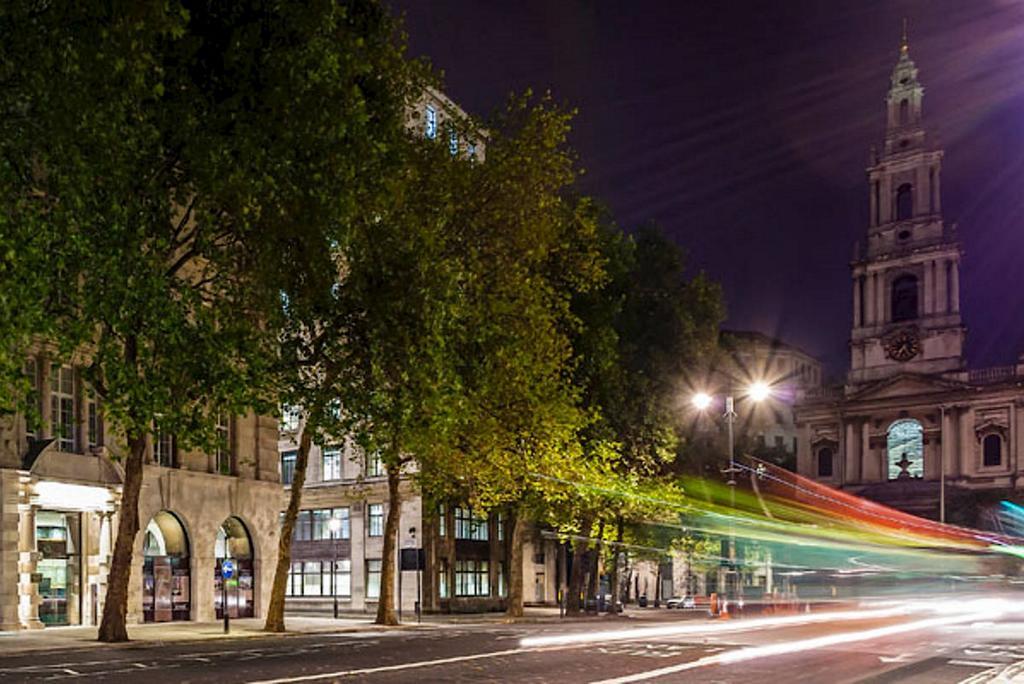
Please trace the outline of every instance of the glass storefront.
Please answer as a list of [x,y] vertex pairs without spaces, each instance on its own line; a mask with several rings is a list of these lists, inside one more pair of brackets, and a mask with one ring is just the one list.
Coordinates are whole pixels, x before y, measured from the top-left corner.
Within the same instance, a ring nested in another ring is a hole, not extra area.
[[38,576],[38,589],[40,597],[39,618],[44,625],[72,625],[81,623],[82,576],[81,571],[81,514],[44,510],[36,512],[36,548],[40,555],[36,568]]
[[184,529],[179,520],[170,512],[162,511],[153,517],[145,531],[143,579],[143,616],[145,622],[161,622],[190,619],[190,561],[188,540]]
[[[254,617],[254,569],[251,539],[245,526],[238,517],[229,517],[222,525],[218,532],[215,548],[215,609],[217,618],[222,618],[225,600],[229,616],[233,618]],[[229,558],[232,560],[235,568],[232,577],[225,583],[222,577],[221,569],[223,561]]]

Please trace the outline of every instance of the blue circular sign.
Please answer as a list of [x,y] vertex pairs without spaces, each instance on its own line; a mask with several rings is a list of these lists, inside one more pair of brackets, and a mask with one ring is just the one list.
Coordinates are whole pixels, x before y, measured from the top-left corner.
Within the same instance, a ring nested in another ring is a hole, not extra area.
[[224,579],[230,579],[233,575],[235,570],[235,566],[233,560],[229,559],[225,559],[222,563],[221,569],[221,573]]

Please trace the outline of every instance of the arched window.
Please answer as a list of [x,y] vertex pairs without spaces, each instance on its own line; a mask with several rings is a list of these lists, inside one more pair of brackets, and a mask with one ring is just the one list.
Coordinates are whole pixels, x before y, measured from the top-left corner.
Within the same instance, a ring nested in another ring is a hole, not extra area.
[[831,448],[827,447],[823,447],[817,450],[817,473],[819,477],[828,478],[833,477],[833,452]]
[[168,511],[159,511],[150,521],[145,529],[143,545],[143,618],[145,622],[161,622],[175,620],[189,620],[191,612],[190,559],[189,539],[183,525],[176,515]]
[[912,419],[903,419],[895,422],[889,427],[887,439],[888,480],[921,479],[924,474],[923,453],[924,455],[923,428],[919,421]]
[[899,110],[899,123],[901,126],[909,124],[909,103],[908,99],[904,99],[900,101]]
[[910,273],[898,277],[893,281],[891,289],[891,318],[893,322],[912,320],[918,317],[918,278]]
[[912,218],[914,209],[913,202],[913,189],[910,183],[904,183],[897,189],[896,200],[896,220],[907,220]]
[[996,434],[989,434],[984,438],[982,443],[983,449],[983,465],[986,467],[997,467],[1001,465],[1002,438]]

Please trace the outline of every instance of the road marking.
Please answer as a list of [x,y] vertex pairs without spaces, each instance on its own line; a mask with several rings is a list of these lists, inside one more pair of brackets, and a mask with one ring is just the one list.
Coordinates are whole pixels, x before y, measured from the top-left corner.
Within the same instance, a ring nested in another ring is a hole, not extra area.
[[517,648],[507,650],[463,656],[459,656],[385,666],[347,670],[325,673],[265,680],[252,681],[247,684],[288,684],[296,682],[313,681],[324,679],[347,677],[385,672],[390,672],[485,659],[522,654],[529,649]]
[[627,684],[657,678],[707,666],[732,664],[761,658],[815,650],[845,644],[883,638],[908,632],[977,620],[981,617],[996,617],[1001,613],[995,612],[985,615],[971,614],[927,619],[891,626],[768,645],[742,648],[676,665],[620,677],[601,680],[594,684]]
[[947,664],[957,666],[984,668],[999,668],[1004,667],[1005,663],[990,662],[973,660],[955,659],[950,659]]
[[76,671],[69,668],[62,669],[64,673],[75,676],[79,676],[81,674],[80,673]]

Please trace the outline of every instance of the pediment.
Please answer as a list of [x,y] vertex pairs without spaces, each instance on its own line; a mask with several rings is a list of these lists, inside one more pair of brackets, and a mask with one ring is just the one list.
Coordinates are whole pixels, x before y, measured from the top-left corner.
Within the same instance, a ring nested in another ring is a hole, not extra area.
[[942,393],[965,388],[962,383],[943,379],[932,376],[912,374],[902,374],[897,376],[878,381],[862,387],[850,395],[848,399],[863,400],[873,400],[906,397]]

